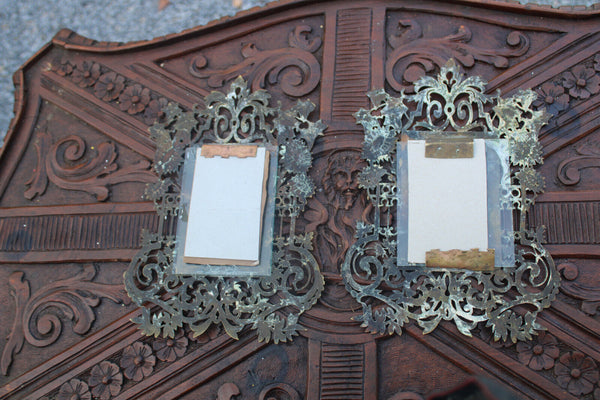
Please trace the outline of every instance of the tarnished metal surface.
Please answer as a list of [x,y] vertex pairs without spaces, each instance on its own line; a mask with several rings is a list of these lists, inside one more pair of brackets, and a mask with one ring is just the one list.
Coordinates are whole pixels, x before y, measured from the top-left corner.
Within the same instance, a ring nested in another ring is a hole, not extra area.
[[[143,310],[142,316],[136,321],[145,335],[174,337],[176,330],[186,324],[198,336],[214,324],[221,325],[230,336],[237,338],[239,332],[248,325],[257,330],[259,340],[279,342],[289,340],[299,331],[298,317],[318,300],[323,289],[324,282],[312,253],[312,232],[296,233],[295,222],[314,190],[314,185],[307,173],[312,164],[311,149],[317,136],[321,135],[325,125],[320,121],[312,122],[307,119],[315,106],[310,102],[298,102],[289,110],[269,107],[270,95],[263,90],[251,92],[241,76],[232,83],[228,93],[213,92],[206,97],[204,106],[185,112],[175,104],[167,105],[165,122],[156,124],[150,129],[157,146],[154,169],[159,176],[158,182],[148,185],[146,196],[154,202],[161,221],[158,232],[144,232],[143,247],[132,261],[125,275],[125,285],[129,295]],[[263,143],[278,146],[280,155],[277,188],[276,213],[276,232],[273,245],[273,263],[271,276],[266,277],[236,278],[178,275],[173,270],[173,250],[175,245],[174,226],[181,211],[179,207],[181,189],[180,182],[186,147],[205,143]]]
[[[357,240],[347,253],[342,269],[342,274],[346,287],[363,308],[362,324],[370,333],[402,333],[402,327],[412,319],[428,334],[443,320],[454,321],[459,331],[468,336],[478,323],[483,322],[492,328],[496,340],[529,340],[540,326],[536,322],[536,315],[555,298],[560,282],[559,276],[551,256],[541,244],[543,229],[529,229],[526,224],[528,212],[537,194],[543,191],[544,179],[533,167],[542,163],[540,146],[536,134],[548,118],[543,111],[533,111],[530,107],[537,96],[533,91],[521,91],[509,98],[484,94],[486,83],[481,77],[463,77],[457,65],[451,59],[441,70],[437,78],[424,77],[415,82],[415,94],[409,96],[403,92],[397,99],[380,90],[368,93],[373,106],[370,110],[361,109],[354,115],[365,131],[363,155],[368,164],[360,173],[360,187],[367,191],[375,210],[372,224],[358,223]],[[510,159],[514,172],[511,176],[511,188],[504,188],[511,203],[503,205],[517,210],[519,226],[515,227],[516,263],[514,267],[497,268],[492,272],[397,266],[396,257],[397,232],[394,224],[397,186],[396,142],[403,136],[414,139],[466,136],[474,138],[506,139],[509,145]],[[531,311],[519,315],[514,308],[524,306]]]
[[466,140],[462,139],[456,140],[437,140],[433,139],[426,142],[425,151],[425,158],[441,158],[445,159],[462,158],[472,158],[474,150],[473,139]]
[[491,271],[494,269],[495,254],[495,249],[489,249],[486,251],[480,251],[479,249],[463,250],[454,249],[446,251],[442,251],[438,249],[426,251],[426,267],[441,267],[465,269],[479,271]]

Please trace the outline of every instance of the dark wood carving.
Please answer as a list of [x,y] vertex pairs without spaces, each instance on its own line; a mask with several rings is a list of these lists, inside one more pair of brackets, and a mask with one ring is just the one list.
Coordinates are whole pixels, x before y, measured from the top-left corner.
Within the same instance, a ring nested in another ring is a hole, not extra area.
[[0,360],[0,372],[7,376],[13,357],[21,351],[24,340],[38,348],[49,346],[57,340],[62,331],[63,319],[69,319],[73,321],[73,332],[82,335],[88,332],[95,318],[94,308],[98,306],[101,298],[107,298],[115,302],[129,304],[130,300],[126,295],[121,285],[110,285],[93,282],[96,271],[95,266],[86,264],[81,272],[71,278],[54,282],[43,287],[31,296],[29,283],[25,278],[24,273],[20,271],[13,272],[9,278],[9,282],[15,302],[15,317],[8,341],[3,350]]
[[107,186],[129,181],[150,183],[156,180],[156,176],[149,170],[150,164],[146,159],[120,170],[115,161],[117,156],[114,144],[107,142],[99,144],[95,155],[86,158],[86,143],[80,136],[72,135],[62,138],[58,142],[51,144],[51,138],[47,132],[41,132],[36,137],[35,146],[38,153],[38,163],[33,177],[26,183],[32,185],[23,193],[27,199],[31,200],[35,197],[44,193],[49,181],[64,190],[77,190],[86,192],[92,195],[99,201],[104,201],[109,197],[109,190]]
[[241,63],[222,69],[210,69],[208,61],[204,55],[199,55],[192,60],[189,67],[189,73],[196,78],[206,79],[209,88],[220,88],[240,75],[249,77],[249,85],[254,90],[267,88],[267,84],[273,85],[280,84],[283,91],[287,95],[297,97],[306,95],[314,90],[321,77],[320,64],[312,53],[319,49],[322,42],[320,37],[310,38],[312,30],[311,25],[297,25],[288,36],[288,48],[260,51],[255,43],[249,43],[242,46],[241,53],[244,59]]
[[[456,387],[472,376],[484,376],[522,399],[600,399],[600,119],[600,12],[594,9],[560,10],[495,2],[426,0],[308,2],[300,0],[281,2],[176,35],[145,42],[123,44],[98,42],[65,30],[15,74],[16,112],[0,155],[0,377],[0,399],[291,399],[348,399],[421,400]],[[359,228],[371,220],[373,211],[356,178],[360,170],[363,133],[352,115],[360,108],[369,108],[368,90],[383,88],[391,94],[413,91],[413,84],[420,76],[437,74],[448,58],[454,58],[465,72],[488,80],[490,93],[501,89],[503,97],[527,87],[539,95],[533,105],[552,116],[539,135],[545,163],[540,168],[547,187],[528,215],[530,227],[545,226],[544,246],[551,252],[563,280],[557,299],[537,317],[544,330],[529,342],[496,342],[490,329],[482,324],[468,338],[447,322],[425,336],[419,328],[409,324],[402,335],[378,336],[367,333],[356,319],[362,310],[344,287],[339,268]],[[317,189],[298,222],[299,230],[314,231],[313,250],[326,284],[320,301],[298,321],[306,329],[288,345],[260,343],[252,330],[241,331],[237,341],[215,327],[197,337],[181,328],[173,338],[142,337],[132,322],[142,311],[132,306],[122,287],[123,272],[140,247],[142,231],[156,232],[160,223],[154,205],[144,199],[146,184],[157,179],[151,168],[156,147],[147,128],[166,117],[162,109],[171,101],[188,111],[213,90],[224,91],[241,74],[253,89],[264,89],[285,109],[300,99],[309,99],[318,106],[311,118],[327,123],[326,134],[315,142],[311,175]]]

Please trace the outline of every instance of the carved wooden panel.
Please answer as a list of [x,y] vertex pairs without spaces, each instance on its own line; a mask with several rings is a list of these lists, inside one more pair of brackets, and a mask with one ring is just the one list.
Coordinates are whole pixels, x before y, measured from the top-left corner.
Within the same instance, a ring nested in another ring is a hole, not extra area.
[[[472,375],[487,377],[523,399],[600,399],[600,144],[600,12],[592,10],[562,11],[503,3],[463,1],[460,5],[441,1],[329,1],[317,2],[287,1],[168,37],[128,44],[96,42],[65,30],[16,73],[16,114],[0,153],[0,391],[0,399],[134,398],[189,399],[421,399],[455,387]],[[529,342],[494,342],[490,329],[479,325],[472,338],[460,334],[453,324],[443,323],[429,335],[410,324],[402,335],[378,336],[366,332],[354,318],[360,315],[360,305],[348,294],[339,272],[346,253],[355,239],[357,221],[369,222],[371,204],[358,185],[363,134],[352,113],[369,106],[366,92],[383,87],[390,95],[413,91],[413,83],[424,74],[434,75],[452,57],[466,73],[489,80],[488,90],[506,95],[527,87],[540,94],[534,105],[552,115],[538,138],[543,146],[546,190],[529,215],[530,227],[546,226],[545,245],[552,254],[563,279],[559,295],[538,318],[545,330]],[[131,320],[140,314],[123,290],[123,273],[139,247],[142,230],[156,231],[160,223],[153,204],[143,198],[146,184],[157,179],[151,168],[155,147],[147,128],[166,117],[161,108],[173,101],[188,111],[211,91],[226,91],[239,74],[255,89],[268,89],[274,102],[288,108],[299,99],[309,99],[318,106],[311,118],[324,120],[328,128],[314,145],[311,177],[318,187],[298,222],[299,230],[314,231],[313,252],[326,283],[320,301],[300,318],[304,331],[289,344],[259,343],[253,330],[242,331],[237,341],[215,326],[197,338],[182,328],[173,339],[142,337]]]

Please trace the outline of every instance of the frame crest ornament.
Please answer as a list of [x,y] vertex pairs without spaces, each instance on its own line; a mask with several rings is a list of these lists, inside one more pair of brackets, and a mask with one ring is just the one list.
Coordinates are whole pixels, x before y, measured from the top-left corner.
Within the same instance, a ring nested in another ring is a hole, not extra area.
[[[436,78],[425,76],[415,82],[415,93],[409,96],[402,91],[397,98],[389,95],[382,89],[368,93],[372,106],[370,110],[361,109],[355,115],[358,124],[363,126],[365,133],[362,157],[368,162],[360,174],[359,187],[366,190],[375,210],[372,224],[357,223],[356,243],[349,249],[342,267],[342,275],[346,288],[361,305],[363,314],[357,318],[368,332],[380,334],[401,334],[403,326],[413,319],[427,333],[433,331],[442,320],[453,321],[462,334],[469,336],[480,322],[492,328],[495,340],[528,340],[542,328],[536,321],[536,315],[556,297],[560,283],[560,278],[551,256],[542,245],[544,228],[533,229],[527,226],[527,215],[536,197],[544,188],[544,179],[533,167],[543,162],[537,132],[547,122],[548,114],[530,109],[538,94],[530,90],[520,91],[509,98],[485,94],[486,82],[479,76],[465,77],[451,58]],[[511,166],[510,187],[504,189],[511,204],[504,205],[517,211],[517,225],[514,229],[515,267],[499,267],[490,272],[409,266],[399,268],[396,261],[397,230],[394,223],[397,192],[396,143],[403,138],[419,138],[424,134],[434,138],[462,137],[507,140]]]
[[[177,329],[187,324],[195,336],[201,335],[213,324],[221,324],[227,334],[237,340],[240,331],[248,325],[257,331],[259,341],[286,342],[303,329],[298,323],[298,315],[314,306],[324,288],[324,281],[312,252],[312,232],[296,234],[295,220],[302,212],[308,198],[313,195],[314,185],[307,173],[312,164],[311,150],[315,140],[327,126],[321,121],[311,122],[308,117],[315,107],[310,101],[298,101],[289,111],[270,106],[270,96],[264,89],[251,92],[244,78],[238,77],[231,85],[228,93],[212,92],[206,96],[204,106],[196,106],[190,111],[184,111],[177,105],[170,102],[165,109],[166,121],[152,125],[150,132],[157,145],[153,168],[160,178],[147,186],[145,196],[154,202],[160,221],[158,232],[143,232],[142,248],[132,260],[124,276],[126,290],[133,301],[142,308],[142,315],[135,320],[143,334],[173,338]],[[175,226],[182,213],[180,208],[181,178],[186,148],[206,143],[256,143],[278,148],[279,158],[277,182],[275,233],[273,241],[272,275],[260,277],[230,278],[199,275],[179,275],[174,273]]]

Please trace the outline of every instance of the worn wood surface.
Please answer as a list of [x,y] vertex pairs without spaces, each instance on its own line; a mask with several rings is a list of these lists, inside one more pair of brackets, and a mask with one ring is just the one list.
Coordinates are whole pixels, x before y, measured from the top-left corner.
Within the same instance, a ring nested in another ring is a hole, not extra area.
[[[556,11],[492,2],[405,1],[365,1],[283,2],[176,35],[145,42],[126,44],[96,42],[64,29],[15,74],[16,113],[0,157],[0,398],[93,398],[271,399],[420,399],[456,386],[472,375],[487,376],[527,399],[600,399],[598,363],[600,359],[600,263],[600,13],[593,11]],[[522,88],[534,88],[540,95],[535,107],[545,107],[552,117],[540,135],[546,161],[541,168],[548,186],[530,214],[531,226],[547,226],[546,242],[564,278],[559,296],[538,320],[547,330],[529,343],[496,343],[483,325],[471,339],[444,322],[430,335],[410,325],[401,336],[374,337],[352,319],[361,310],[342,285],[338,269],[354,236],[355,222],[368,213],[367,199],[357,185],[362,133],[351,114],[369,104],[365,92],[382,87],[392,94],[412,90],[412,83],[424,73],[433,74],[452,56],[468,74],[483,75],[490,91],[508,94]],[[156,179],[149,167],[155,149],[147,129],[161,115],[161,107],[171,100],[189,109],[212,90],[224,90],[240,74],[255,88],[266,88],[286,108],[299,98],[312,100],[329,129],[315,145],[312,175],[320,188],[303,215],[303,228],[315,231],[314,251],[327,285],[320,302],[301,318],[306,331],[289,345],[260,344],[251,332],[235,341],[216,328],[195,339],[183,331],[172,340],[141,337],[130,319],[138,314],[123,290],[122,275],[139,244],[141,229],[157,230],[157,217],[152,204],[142,201],[145,183]]]

